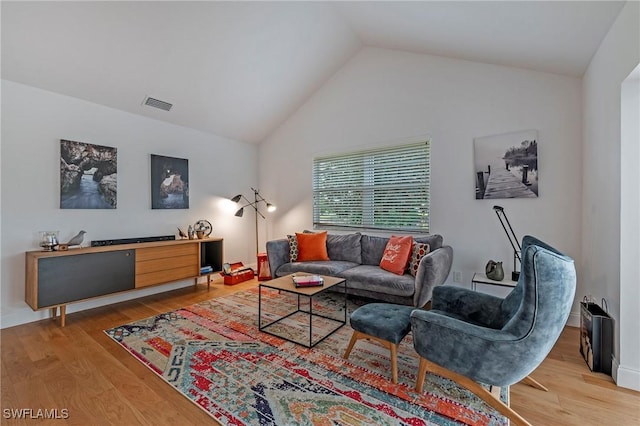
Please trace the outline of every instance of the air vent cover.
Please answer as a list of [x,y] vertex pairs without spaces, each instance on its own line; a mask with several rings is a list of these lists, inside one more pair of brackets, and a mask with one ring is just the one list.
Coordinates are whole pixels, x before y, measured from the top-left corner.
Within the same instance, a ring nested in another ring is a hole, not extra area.
[[168,111],[174,106],[170,103],[150,97],[147,96],[144,100],[143,105],[144,105],[156,108],[163,110]]

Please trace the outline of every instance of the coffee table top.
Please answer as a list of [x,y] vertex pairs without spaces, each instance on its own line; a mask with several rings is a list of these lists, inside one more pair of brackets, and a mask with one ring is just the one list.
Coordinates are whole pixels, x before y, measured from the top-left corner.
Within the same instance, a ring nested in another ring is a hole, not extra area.
[[314,295],[334,286],[342,283],[346,280],[342,278],[323,275],[318,275],[323,278],[324,282],[323,286],[297,287],[294,285],[292,277],[295,276],[317,275],[319,274],[295,273],[259,283],[261,287],[276,289],[299,294],[310,296]]

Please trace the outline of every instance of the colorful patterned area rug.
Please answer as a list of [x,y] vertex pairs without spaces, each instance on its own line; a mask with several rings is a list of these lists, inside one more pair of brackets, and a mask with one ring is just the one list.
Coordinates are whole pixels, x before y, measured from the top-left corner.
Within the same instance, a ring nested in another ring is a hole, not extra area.
[[[348,360],[342,358],[353,331],[347,324],[311,349],[262,332],[258,331],[258,288],[200,303],[104,331],[115,341],[181,393],[224,425],[461,425],[507,425],[508,421],[474,395],[449,380],[427,373],[423,395],[414,391],[418,362],[410,333],[401,344],[398,353],[398,384],[391,383],[389,351],[377,343],[363,340],[357,342]],[[262,311],[263,325],[296,310],[295,295],[262,289]],[[298,313],[269,328],[271,332],[302,342],[309,340],[309,319],[307,314]],[[323,297],[314,298],[313,311],[329,317],[344,318],[344,300],[342,295],[329,293]],[[314,341],[336,326],[334,322],[314,317],[313,323]],[[348,313],[365,302],[349,300]],[[503,389],[503,401],[508,400],[508,389]]]

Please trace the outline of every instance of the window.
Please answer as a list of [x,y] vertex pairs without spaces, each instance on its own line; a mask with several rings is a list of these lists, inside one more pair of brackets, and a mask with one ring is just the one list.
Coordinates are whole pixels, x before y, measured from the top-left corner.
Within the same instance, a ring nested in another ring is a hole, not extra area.
[[430,143],[426,141],[420,143],[317,158],[313,162],[313,220],[315,228],[362,228],[366,229],[429,232]]

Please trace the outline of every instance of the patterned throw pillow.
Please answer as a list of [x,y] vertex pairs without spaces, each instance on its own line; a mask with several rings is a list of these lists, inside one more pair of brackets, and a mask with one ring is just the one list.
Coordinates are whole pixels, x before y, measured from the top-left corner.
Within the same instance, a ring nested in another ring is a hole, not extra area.
[[399,236],[391,236],[386,246],[379,266],[383,269],[398,275],[404,275],[405,271],[407,267],[412,250],[413,240],[412,236],[397,237]]
[[296,262],[297,260],[299,251],[298,250],[298,244],[297,239],[295,235],[287,235],[287,237],[289,244],[289,249],[290,261],[292,262]]
[[410,259],[408,270],[411,275],[415,277],[417,274],[418,267],[421,259],[430,252],[430,244],[414,242],[412,252]]

